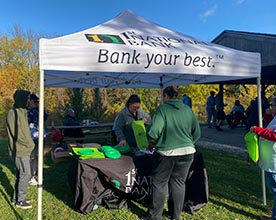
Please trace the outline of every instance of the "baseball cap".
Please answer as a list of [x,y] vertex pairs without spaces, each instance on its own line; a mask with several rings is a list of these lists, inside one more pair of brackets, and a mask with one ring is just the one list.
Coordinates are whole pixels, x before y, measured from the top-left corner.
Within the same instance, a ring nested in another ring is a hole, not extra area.
[[75,112],[74,109],[70,108],[68,110],[68,114],[74,113]]
[[30,100],[38,101],[39,99],[33,92],[30,96]]

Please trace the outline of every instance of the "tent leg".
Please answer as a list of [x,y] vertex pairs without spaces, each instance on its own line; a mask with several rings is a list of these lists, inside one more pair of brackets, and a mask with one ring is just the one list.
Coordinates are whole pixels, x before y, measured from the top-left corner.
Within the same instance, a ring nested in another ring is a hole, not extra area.
[[[257,79],[257,86],[258,102],[258,109],[259,123],[259,127],[263,127],[262,118],[262,108],[261,91],[261,81],[259,76]],[[265,176],[264,170],[261,170],[262,187],[263,201],[263,205],[267,205],[266,197]]]
[[39,133],[38,153],[38,199],[37,219],[40,220],[42,219],[42,200],[43,180],[43,149],[44,133],[44,129],[40,129],[43,128],[44,128],[44,71],[42,70],[40,70],[40,95],[39,110],[40,108],[39,115],[39,128],[40,126]]
[[262,185],[262,189],[263,199],[263,205],[267,206],[265,205],[267,205],[266,196],[266,192],[265,183],[266,185],[265,180],[265,174],[264,170],[261,170]]

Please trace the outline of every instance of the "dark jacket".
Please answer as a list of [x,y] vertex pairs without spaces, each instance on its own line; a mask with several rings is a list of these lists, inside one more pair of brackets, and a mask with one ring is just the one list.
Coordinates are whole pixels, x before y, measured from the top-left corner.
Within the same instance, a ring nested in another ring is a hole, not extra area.
[[[73,137],[84,137],[83,132],[82,134],[82,129],[80,128],[71,128],[69,129],[64,129],[64,136]],[[80,125],[79,121],[75,120],[77,119],[69,115],[66,115],[64,123],[65,126],[78,126]]]

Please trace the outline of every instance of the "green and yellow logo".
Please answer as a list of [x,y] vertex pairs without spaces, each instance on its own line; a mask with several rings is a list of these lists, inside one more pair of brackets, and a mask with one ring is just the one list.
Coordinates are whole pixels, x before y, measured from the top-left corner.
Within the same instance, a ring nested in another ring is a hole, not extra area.
[[86,37],[88,41],[98,43],[106,43],[121,44],[125,44],[123,40],[117,35],[98,34],[85,34]]

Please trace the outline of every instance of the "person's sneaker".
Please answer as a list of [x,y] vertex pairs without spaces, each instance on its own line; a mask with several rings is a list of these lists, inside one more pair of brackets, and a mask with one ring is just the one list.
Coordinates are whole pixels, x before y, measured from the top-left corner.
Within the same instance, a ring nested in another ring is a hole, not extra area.
[[[32,202],[32,199],[25,199],[25,202],[29,203]],[[17,202],[13,199],[12,198],[11,202],[14,206],[16,203]]]
[[96,203],[93,207],[93,211],[97,210],[99,207]]
[[31,206],[28,202],[24,201],[19,201],[21,202],[17,202],[16,205],[17,208],[25,209],[29,209],[32,208],[32,204]]
[[25,202],[30,203],[32,202],[32,199],[25,199]]
[[29,180],[28,184],[29,182],[29,185],[33,186],[37,186],[38,184],[37,178],[34,176]]

